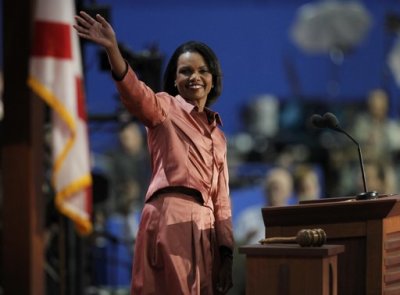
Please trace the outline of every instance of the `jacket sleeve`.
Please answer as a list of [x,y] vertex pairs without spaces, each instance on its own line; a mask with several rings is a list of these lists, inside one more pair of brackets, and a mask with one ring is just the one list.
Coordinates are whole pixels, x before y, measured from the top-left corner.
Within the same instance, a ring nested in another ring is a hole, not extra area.
[[130,66],[128,66],[128,70],[125,76],[119,81],[114,79],[116,86],[121,98],[121,101],[128,111],[138,119],[146,126],[151,128],[163,122],[168,112],[169,105],[168,101],[169,95],[163,92],[157,94],[144,83],[140,81]]
[[231,205],[231,201],[229,195],[229,181],[227,161],[225,151],[224,161],[222,166],[220,169],[218,179],[218,191],[214,198],[215,222],[216,231],[218,243],[219,247],[223,246],[228,248],[233,251],[234,247],[233,229],[232,220]]

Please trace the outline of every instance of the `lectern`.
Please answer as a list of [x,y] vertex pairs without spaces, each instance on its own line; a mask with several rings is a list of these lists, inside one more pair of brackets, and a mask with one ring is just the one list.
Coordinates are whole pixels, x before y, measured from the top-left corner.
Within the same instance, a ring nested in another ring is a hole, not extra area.
[[337,259],[338,255],[344,252],[344,245],[325,245],[318,247],[304,247],[294,244],[268,244],[266,245],[247,245],[239,248],[239,252],[246,255],[246,294],[251,295],[337,295]]
[[365,295],[376,295],[380,294],[389,295],[400,294],[400,195],[384,195],[372,200],[357,200],[351,197],[333,198],[304,202],[300,204],[291,206],[261,208],[266,231],[265,237],[288,236],[295,236],[300,229],[307,228],[321,228],[327,233],[327,244],[345,245],[345,252],[338,256],[338,294]]

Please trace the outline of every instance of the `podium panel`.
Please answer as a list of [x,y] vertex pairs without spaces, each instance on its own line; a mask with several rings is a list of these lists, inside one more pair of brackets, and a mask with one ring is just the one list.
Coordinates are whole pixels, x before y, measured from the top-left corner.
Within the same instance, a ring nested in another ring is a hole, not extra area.
[[266,245],[247,245],[239,248],[239,252],[246,255],[246,294],[251,295],[337,295],[337,255],[343,253],[344,249],[343,245],[324,245],[320,247],[302,247],[296,244],[268,244]]
[[298,205],[279,207],[273,207],[261,208],[266,231],[265,237],[288,236],[295,236],[300,229],[307,228],[321,228],[327,233],[327,244],[345,245],[346,251],[338,257],[338,294],[365,295],[365,294],[374,295],[380,294],[389,295],[400,294],[400,195],[385,196],[370,200],[355,200],[355,198],[334,198],[304,202]]

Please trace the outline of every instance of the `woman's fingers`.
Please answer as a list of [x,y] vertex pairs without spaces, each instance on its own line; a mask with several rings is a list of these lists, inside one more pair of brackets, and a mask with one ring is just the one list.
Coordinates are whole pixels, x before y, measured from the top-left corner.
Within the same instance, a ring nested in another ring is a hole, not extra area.
[[92,25],[97,21],[88,14],[84,11],[80,11],[79,15],[80,15],[83,20],[84,18],[84,22],[85,21],[90,25]]
[[79,21],[80,25],[81,24],[88,28],[89,28],[95,24],[96,22],[97,21],[90,16],[90,15],[83,11],[80,11],[80,13],[74,17]]
[[[105,29],[109,29],[110,26],[106,20],[99,14],[96,15],[96,19],[93,18],[89,15],[83,11],[81,11],[80,14],[75,16],[78,25],[84,30],[81,31],[85,33],[86,33],[90,30],[94,29],[98,30]],[[87,29],[87,31],[85,32],[84,29]]]
[[90,15],[83,11],[82,11],[77,15],[75,16],[76,22],[73,27],[75,28],[79,36],[105,47],[109,47],[113,45],[114,35],[113,30],[111,26],[101,15],[97,14],[95,18],[91,17]]
[[107,26],[109,25],[105,18],[99,14],[96,15],[96,20],[102,24],[103,26]]
[[90,28],[90,24],[85,20],[81,17],[77,15],[76,17],[75,15],[75,18],[79,27],[83,28],[88,29]]

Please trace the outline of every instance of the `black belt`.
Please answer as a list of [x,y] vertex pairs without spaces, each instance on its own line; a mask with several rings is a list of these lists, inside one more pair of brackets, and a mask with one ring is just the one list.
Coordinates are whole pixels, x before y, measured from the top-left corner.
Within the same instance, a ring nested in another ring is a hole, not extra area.
[[202,195],[199,191],[195,189],[182,186],[172,186],[168,187],[162,188],[156,191],[153,196],[157,196],[162,194],[171,193],[178,193],[188,195],[194,197],[200,204],[204,204],[204,199],[203,201]]

